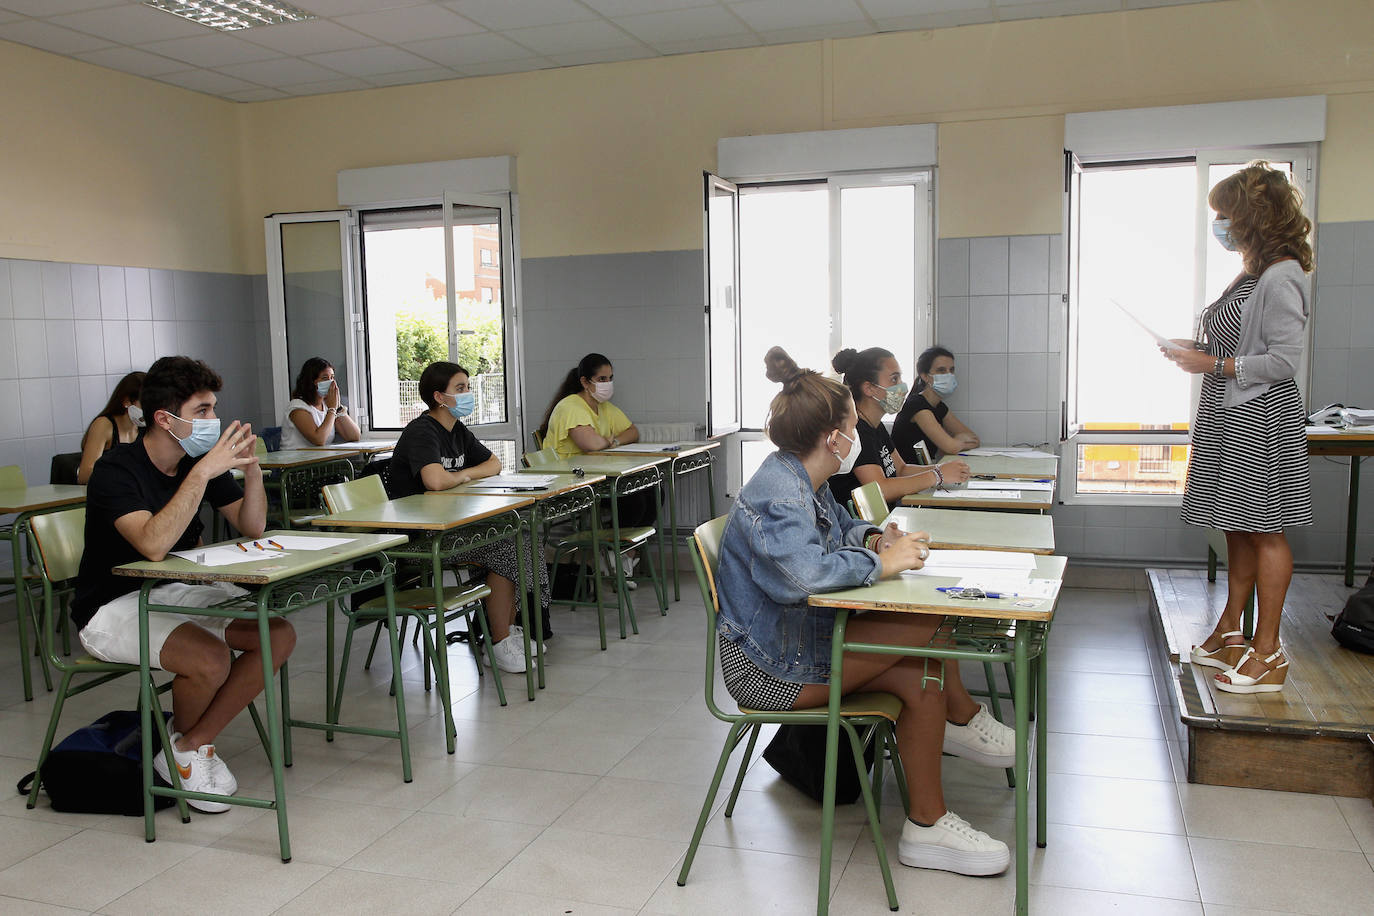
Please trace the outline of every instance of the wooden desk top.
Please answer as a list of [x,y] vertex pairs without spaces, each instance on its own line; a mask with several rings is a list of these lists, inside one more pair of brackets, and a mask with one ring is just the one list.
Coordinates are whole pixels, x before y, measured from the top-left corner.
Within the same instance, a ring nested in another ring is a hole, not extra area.
[[394,439],[386,440],[371,440],[366,439],[353,442],[336,442],[321,446],[307,445],[296,451],[328,451],[349,453],[356,452],[368,455],[372,455],[384,452],[393,451],[398,440]]
[[72,485],[34,485],[21,488],[0,489],[0,515],[14,514],[64,506],[76,506],[85,502],[87,487]]
[[669,463],[670,458],[666,456],[639,455],[633,456],[618,456],[605,453],[590,453],[562,459],[556,462],[535,467],[521,468],[520,472],[531,473],[571,473],[574,468],[582,468],[586,474],[599,474],[608,477],[617,477],[645,470],[652,467]]
[[958,459],[968,464],[972,475],[989,475],[995,478],[1037,480],[1043,479],[1056,480],[1058,459],[1054,458],[1024,458],[1001,456],[971,456],[949,455],[941,459],[939,465]]
[[527,496],[481,495],[455,495],[445,499],[432,499],[423,493],[373,505],[312,518],[312,524],[319,527],[397,530],[446,531],[515,509],[522,509],[535,501]]
[[1357,456],[1374,455],[1374,428],[1367,427],[1313,434],[1308,433],[1306,437],[1309,454]]
[[716,441],[697,441],[695,442],[667,443],[656,444],[649,442],[634,443],[590,454],[612,456],[656,455],[666,457],[670,459],[690,456],[703,453],[718,448],[721,442]]
[[280,450],[259,457],[259,465],[265,469],[284,469],[328,462],[360,453],[359,448],[333,448]]
[[[877,610],[1011,620],[1048,621],[1052,618],[1057,599],[1021,599],[1013,597],[997,599],[958,599],[938,591],[938,587],[958,585],[956,577],[916,576],[902,575],[891,579],[883,580],[872,586],[813,595],[808,599],[811,606],[842,608],[854,610]],[[1065,557],[1037,556],[1032,579],[1062,579],[1067,561]],[[1017,603],[1033,605],[1029,607],[1017,607]]]
[[[116,567],[112,570],[114,574],[127,577],[212,582],[216,581],[250,585],[267,585],[330,566],[345,563],[387,549],[403,546],[409,540],[401,534],[348,534],[350,543],[312,551],[290,551],[284,556],[270,559],[250,558],[241,563],[212,567],[201,566],[187,559],[171,556],[159,562],[143,561]],[[304,530],[294,531],[268,531],[260,541],[276,536],[305,537],[337,537],[341,535]],[[235,539],[211,546],[236,543],[243,539]]]
[[[593,485],[606,479],[604,474],[586,474],[580,477],[570,473],[550,473],[545,476],[552,476],[556,478],[548,487],[537,490],[519,490],[500,488],[482,488],[480,479],[447,490],[427,491],[425,496],[504,496],[528,498],[535,501],[542,501],[587,486]],[[534,469],[525,469],[533,473]]]
[[891,521],[907,532],[926,531],[932,534],[931,547],[938,549],[978,549],[1051,555],[1055,547],[1053,520],[1047,515],[1011,514],[952,509],[897,507],[882,524],[884,528]]
[[1006,509],[1030,512],[1047,511],[1053,507],[1053,493],[1049,491],[1020,491],[1021,497],[1012,499],[968,496],[979,491],[971,491],[959,486],[952,486],[939,491],[927,490],[905,496],[901,501],[903,506],[913,506],[952,509]]

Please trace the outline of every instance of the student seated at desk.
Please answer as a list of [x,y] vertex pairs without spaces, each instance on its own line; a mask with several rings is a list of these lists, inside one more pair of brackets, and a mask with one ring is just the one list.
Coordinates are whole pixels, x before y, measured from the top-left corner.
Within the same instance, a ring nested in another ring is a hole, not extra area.
[[893,426],[893,439],[899,452],[907,462],[917,462],[916,443],[924,443],[931,461],[945,454],[956,454],[966,449],[979,447],[979,437],[955,416],[943,399],[955,391],[957,384],[954,355],[944,347],[935,346],[927,349],[917,358],[916,369],[918,376],[915,386],[898,413]]
[[145,374],[139,370],[127,374],[118,382],[104,408],[90,423],[82,439],[80,464],[77,473],[77,484],[85,485],[97,460],[116,444],[130,443],[136,440],[143,425],[143,415],[140,403],[140,394]]
[[347,414],[335,376],[335,370],[330,362],[321,357],[312,357],[304,362],[297,379],[281,425],[281,449],[296,449],[327,445],[335,441],[348,442],[359,441],[361,434],[358,424]]
[[899,412],[907,393],[907,385],[902,381],[900,367],[891,352],[882,348],[874,347],[859,351],[849,348],[841,350],[832,361],[832,366],[852,393],[858,419],[856,430],[859,438],[859,454],[850,473],[832,475],[829,485],[837,502],[844,506],[858,486],[877,481],[888,505],[895,504],[904,496],[947,483],[962,483],[970,479],[967,462],[953,461],[938,467],[908,464],[898,452],[882,419],[885,414]]
[[[765,357],[768,378],[784,386],[771,403],[765,432],[777,447],[738,494],[722,539],[718,583],[720,607],[718,642],[724,684],[742,708],[785,710],[822,706],[828,702],[834,610],[808,605],[810,594],[868,585],[924,565],[929,534],[904,534],[894,525],[883,531],[850,517],[825,484],[832,475],[849,470],[859,454],[853,398],[844,385],[798,366],[780,347],[773,347]],[[941,787],[941,751],[1002,768],[1014,760],[1014,734],[971,699],[954,666],[945,667],[943,682],[922,680],[928,661],[920,658],[846,653],[841,692],[881,691],[896,695],[904,706],[896,724],[898,749],[910,791],[910,807],[898,848],[902,864],[980,875],[1002,873],[1010,863],[1007,845],[977,830],[946,808]],[[910,646],[929,645],[942,618],[930,615],[871,612],[850,619],[847,635],[857,641]],[[929,661],[932,675],[941,663]]]
[[[200,505],[207,500],[242,534],[256,538],[264,532],[266,499],[251,426],[233,421],[222,431],[214,410],[222,379],[204,363],[185,357],[163,357],[146,372],[141,395],[149,426],[140,440],[112,448],[94,467],[88,484],[84,548],[71,615],[83,646],[96,659],[137,665],[140,660],[139,592],[143,579],[115,576],[112,567],[142,560],[163,561],[172,551],[189,549],[201,543]],[[148,613],[150,665],[172,673],[173,751],[183,788],[212,794],[234,795],[236,779],[215,752],[215,738],[263,689],[263,667],[257,622],[197,615],[192,611],[246,592],[231,584],[166,583],[151,589],[150,603],[187,607],[187,614]],[[278,669],[295,646],[295,631],[285,619],[270,620],[270,652]],[[202,812],[217,813],[230,809],[226,803],[191,799],[188,803]],[[157,754],[154,769],[169,780],[165,757]],[[242,488],[230,474],[235,468],[244,472]]]
[[[418,385],[419,395],[429,409],[410,422],[402,432],[383,477],[388,495],[393,499],[431,491],[447,490],[469,481],[501,473],[501,460],[488,450],[459,419],[473,413],[476,401],[469,387],[470,374],[462,367],[452,362],[436,362],[423,369]],[[486,613],[497,667],[509,673],[526,672],[523,628],[513,622],[518,612],[516,584],[520,579],[514,542],[506,540],[464,552],[454,559],[454,566],[475,565],[487,569],[486,583],[492,591],[486,602]],[[546,612],[550,595],[545,564],[531,562],[537,553],[526,540],[525,582],[531,582],[532,567],[540,577],[542,610]]]
[[[560,457],[567,458],[589,452],[603,451],[639,441],[639,431],[622,410],[611,402],[614,389],[614,371],[610,360],[601,353],[589,353],[568,373],[547,409],[540,431],[544,437],[544,447],[554,449]],[[653,525],[657,517],[656,490],[650,489],[630,494],[620,499],[618,504],[619,518],[622,528]]]

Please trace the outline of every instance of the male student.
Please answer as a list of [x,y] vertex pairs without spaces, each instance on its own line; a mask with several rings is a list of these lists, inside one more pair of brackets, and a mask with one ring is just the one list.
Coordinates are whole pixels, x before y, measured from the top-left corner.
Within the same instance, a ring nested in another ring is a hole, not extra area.
[[[185,357],[163,357],[147,371],[141,397],[147,428],[141,439],[109,449],[95,465],[88,484],[84,550],[71,614],[84,648],[97,659],[139,664],[139,579],[112,575],[112,567],[145,559],[159,562],[172,551],[192,548],[201,542],[200,505],[206,499],[242,534],[256,538],[264,532],[266,499],[251,426],[233,421],[222,431],[214,410],[222,380],[206,363]],[[264,688],[257,622],[188,614],[150,613],[148,628],[151,665],[175,674],[172,690],[174,756],[185,789],[232,796],[238,787],[226,764],[214,753],[217,734]],[[233,585],[169,583],[153,588],[149,602],[192,608],[205,607],[244,592]],[[287,620],[270,621],[271,656],[279,668],[295,646],[295,634]],[[189,804],[209,814],[227,811],[229,804],[193,799]],[[158,753],[153,766],[167,780],[165,757]],[[233,467],[245,474],[242,487],[231,478]]]

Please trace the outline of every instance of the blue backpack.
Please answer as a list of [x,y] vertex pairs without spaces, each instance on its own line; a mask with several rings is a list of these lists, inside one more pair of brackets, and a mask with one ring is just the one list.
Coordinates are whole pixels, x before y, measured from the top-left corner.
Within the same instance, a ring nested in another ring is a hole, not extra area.
[[[75,731],[52,749],[42,765],[41,785],[49,796],[53,810],[78,813],[143,815],[140,715],[137,711],[116,711],[108,713],[92,724]],[[34,770],[17,783],[18,794],[27,795],[34,779],[39,777]],[[154,805],[158,810],[175,804],[174,798],[154,795]],[[155,771],[154,783],[165,787],[169,785]]]

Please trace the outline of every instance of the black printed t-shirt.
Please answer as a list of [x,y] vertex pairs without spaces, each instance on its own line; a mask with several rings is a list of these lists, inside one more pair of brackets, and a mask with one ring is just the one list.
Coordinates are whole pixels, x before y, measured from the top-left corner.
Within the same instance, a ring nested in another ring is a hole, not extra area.
[[[183,457],[174,475],[166,475],[151,462],[142,437],[133,443],[114,445],[95,463],[87,487],[85,541],[71,616],[78,629],[84,626],[102,606],[120,596],[139,589],[143,580],[113,575],[113,567],[146,559],[115,527],[115,520],[132,512],[143,511],[158,514],[172,499],[201,458]],[[227,471],[208,482],[204,497],[216,510],[244,498],[242,489]],[[199,545],[204,526],[197,513],[174,544],[171,550],[185,550]]]
[[438,463],[447,471],[456,471],[465,468],[478,466],[488,460],[492,454],[461,421],[456,421],[452,430],[446,430],[440,422],[426,412],[410,422],[403,431],[396,445],[385,476],[385,484],[388,495],[393,499],[425,492],[421,471],[426,465]]
[[912,392],[897,415],[893,425],[893,439],[899,453],[907,463],[922,464],[914,448],[915,443],[924,443],[932,461],[939,459],[940,451],[934,441],[927,437],[916,421],[919,414],[924,411],[931,411],[940,426],[950,411],[948,404],[942,400],[938,405],[932,406],[921,392]]
[[893,457],[896,451],[892,438],[884,424],[880,423],[874,428],[863,417],[859,417],[856,426],[860,452],[850,473],[829,477],[829,484],[837,502],[844,506],[851,499],[852,491],[861,485],[855,472],[860,467],[867,465],[878,465],[886,478],[892,478],[898,476]]

